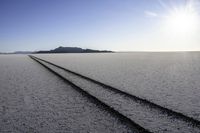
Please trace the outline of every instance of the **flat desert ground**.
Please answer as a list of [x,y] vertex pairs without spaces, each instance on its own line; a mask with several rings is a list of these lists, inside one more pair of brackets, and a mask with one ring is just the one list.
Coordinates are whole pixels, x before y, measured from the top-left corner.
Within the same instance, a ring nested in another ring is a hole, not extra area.
[[[149,52],[136,52],[134,53],[120,53],[76,54],[33,54],[35,60],[26,55],[0,55],[0,132],[53,132],[100,132],[156,132],[199,133],[200,131],[200,52],[171,52],[161,53],[157,52],[153,53]],[[84,79],[84,76],[93,80]],[[84,90],[84,93],[79,90]]]

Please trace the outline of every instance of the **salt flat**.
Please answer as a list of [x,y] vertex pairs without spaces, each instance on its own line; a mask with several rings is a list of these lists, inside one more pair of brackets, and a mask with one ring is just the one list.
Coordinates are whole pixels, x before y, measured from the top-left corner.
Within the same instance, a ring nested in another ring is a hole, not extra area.
[[135,123],[139,124],[142,127],[152,132],[159,133],[199,133],[200,131],[200,124],[197,120],[191,119],[184,115],[167,109],[149,102],[150,101],[145,101],[141,99],[117,89],[90,79],[74,72],[72,72],[64,68],[62,68],[56,65],[41,59],[31,56],[29,57],[33,59],[33,60],[45,66],[45,68],[50,69],[53,73],[57,74],[64,79],[76,85],[89,94],[94,96],[117,111],[121,114]]
[[36,55],[36,56],[49,61],[66,68],[75,71],[84,75],[100,81],[135,95],[149,100],[153,102],[163,106],[185,114],[196,119],[200,120],[200,104],[199,100],[200,90],[200,52],[187,52],[157,53],[153,53],[137,52],[135,53],[123,53],[81,54],[52,54]]
[[122,123],[115,117],[113,115],[92,102],[86,97],[80,93],[76,91],[70,86],[48,71],[40,65],[32,60],[26,55],[1,55],[0,58],[0,127],[0,132],[13,132],[17,133],[28,132],[39,132],[43,133],[46,132],[50,133],[61,132],[133,132],[133,129],[124,123]]

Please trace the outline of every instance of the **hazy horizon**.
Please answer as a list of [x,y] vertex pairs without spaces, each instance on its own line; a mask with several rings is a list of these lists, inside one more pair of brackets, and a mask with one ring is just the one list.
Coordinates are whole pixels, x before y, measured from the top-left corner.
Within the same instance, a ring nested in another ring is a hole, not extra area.
[[53,49],[59,46],[68,47],[78,47],[102,50],[123,51],[164,51],[200,51],[199,39],[200,29],[200,0],[154,0],[150,1],[146,0],[99,0],[72,0],[20,0],[16,1],[2,0],[0,2],[0,16],[2,19],[0,22],[0,27],[1,31],[0,36],[0,52],[29,51],[48,50]]

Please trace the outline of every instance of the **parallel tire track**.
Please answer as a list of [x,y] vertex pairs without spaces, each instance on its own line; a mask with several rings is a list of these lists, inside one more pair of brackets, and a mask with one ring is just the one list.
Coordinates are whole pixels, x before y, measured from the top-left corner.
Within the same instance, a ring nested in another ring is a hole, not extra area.
[[63,69],[63,70],[68,72],[85,79],[97,84],[105,88],[117,93],[121,93],[121,94],[126,96],[132,99],[145,105],[150,107],[151,108],[155,108],[170,116],[172,116],[178,119],[180,119],[189,123],[193,125],[194,126],[200,127],[200,121],[186,115],[180,112],[177,112],[173,110],[166,108],[145,99],[143,99],[132,94],[130,94],[114,87],[107,85],[98,81],[82,75],[67,69],[57,65],[45,60],[38,58],[34,56],[29,56],[32,58],[36,58],[34,59],[40,60],[47,63],[52,65],[58,68]]
[[[30,58],[34,60],[40,64],[48,70],[53,73],[57,76],[59,77],[65,82],[81,93],[87,97],[93,102],[105,110],[111,113],[117,117],[122,123],[125,123],[133,129],[133,132],[146,133],[151,133],[150,131],[144,128],[129,118],[122,114],[118,111],[116,110],[112,107],[108,105],[102,101],[100,100],[96,97],[92,95],[78,86],[72,82],[68,80],[64,77],[50,68],[45,65],[39,61],[37,60],[40,60],[52,65],[53,65],[59,68],[63,69],[65,69],[58,66],[44,60],[38,58],[34,56],[29,55]],[[69,72],[71,71],[65,70]],[[73,72],[72,72],[72,73],[76,74]]]

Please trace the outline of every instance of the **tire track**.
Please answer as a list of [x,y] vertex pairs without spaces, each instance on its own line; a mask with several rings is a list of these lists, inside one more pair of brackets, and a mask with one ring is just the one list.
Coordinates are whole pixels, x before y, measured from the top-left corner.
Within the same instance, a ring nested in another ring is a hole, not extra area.
[[181,113],[177,112],[174,111],[153,103],[149,101],[127,93],[120,90],[116,88],[109,86],[97,81],[84,76],[61,67],[54,64],[50,62],[40,59],[36,57],[30,56],[32,58],[39,62],[48,68],[50,68],[56,73],[67,79],[71,82],[77,86],[81,87],[83,90],[88,92],[95,97],[96,97],[102,101],[103,101],[109,106],[115,110],[116,110],[125,116],[133,121],[154,132],[181,132],[185,133],[192,132],[200,132],[200,123],[199,121],[185,115]]
[[138,124],[133,121],[129,118],[119,112],[112,107],[103,102],[96,97],[92,95],[78,86],[61,75],[55,71],[51,68],[47,66],[40,61],[39,60],[39,59],[33,56],[28,55],[30,56],[29,57],[40,64],[48,70],[53,73],[57,76],[59,77],[65,82],[71,86],[76,90],[88,98],[96,104],[102,108],[106,111],[110,112],[111,113],[118,118],[119,118],[119,120],[123,123],[127,124],[127,126],[131,127],[133,130],[133,132],[140,133],[151,133],[150,131],[144,128]]

